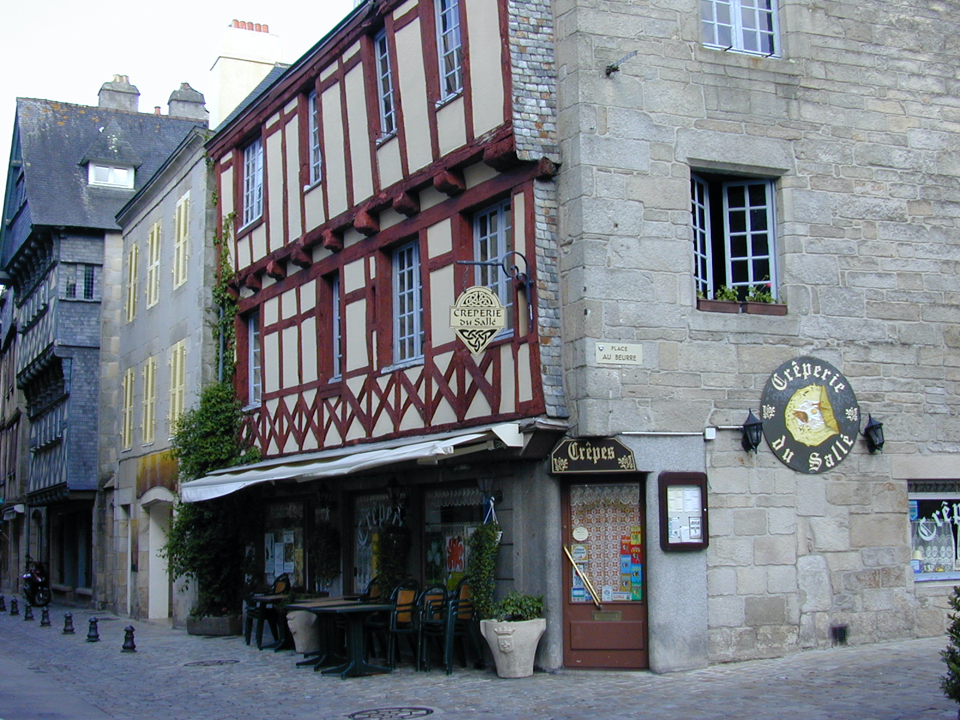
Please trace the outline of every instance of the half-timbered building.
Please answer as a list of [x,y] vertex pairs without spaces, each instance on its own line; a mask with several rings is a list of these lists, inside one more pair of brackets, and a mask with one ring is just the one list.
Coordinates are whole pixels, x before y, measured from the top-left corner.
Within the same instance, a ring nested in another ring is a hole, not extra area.
[[408,571],[423,582],[455,582],[464,572],[464,544],[481,517],[483,493],[501,498],[496,510],[504,529],[500,571],[502,586],[542,593],[548,576],[542,522],[546,454],[565,430],[557,310],[555,158],[549,15],[533,4],[480,0],[410,0],[362,5],[249,105],[226,121],[207,147],[215,168],[222,232],[230,236],[239,306],[236,387],[264,461],[184,484],[183,500],[200,501],[232,492],[244,492],[263,507],[262,543],[256,543],[262,583],[286,571],[297,586],[317,588],[310,561],[318,524],[334,522],[343,530],[343,573],[335,588],[361,591],[375,574],[374,546],[380,528],[399,520],[413,539]]

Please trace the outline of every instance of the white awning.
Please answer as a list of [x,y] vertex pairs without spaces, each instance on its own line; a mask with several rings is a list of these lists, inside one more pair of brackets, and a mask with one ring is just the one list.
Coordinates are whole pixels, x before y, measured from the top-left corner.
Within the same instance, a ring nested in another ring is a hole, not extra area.
[[505,447],[521,448],[525,441],[517,423],[504,423],[500,425],[435,435],[429,441],[422,438],[409,438],[289,457],[215,471],[201,478],[184,483],[181,487],[181,499],[185,502],[197,502],[217,498],[256,484],[271,481],[306,482],[322,478],[349,474],[386,465],[410,461],[433,464],[442,459],[468,453]]

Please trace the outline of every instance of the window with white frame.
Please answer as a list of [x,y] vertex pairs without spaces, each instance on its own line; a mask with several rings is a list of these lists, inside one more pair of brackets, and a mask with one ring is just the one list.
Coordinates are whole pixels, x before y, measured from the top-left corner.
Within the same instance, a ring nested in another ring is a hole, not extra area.
[[960,537],[960,480],[928,480],[918,481],[910,480],[908,484],[909,514],[911,545],[911,563],[914,580],[960,580],[960,555],[957,550]]
[[310,186],[320,181],[322,177],[322,159],[320,137],[319,106],[319,99],[316,91],[312,91],[308,97],[309,133],[309,166],[310,170],[309,181]]
[[261,217],[263,212],[263,151],[262,140],[258,138],[248,145],[243,152],[243,208],[242,224],[246,225]]
[[696,289],[699,296],[712,299],[719,287],[733,288],[741,301],[754,289],[769,292],[773,299],[777,299],[777,283],[774,198],[774,180],[765,178],[749,179],[735,176],[694,173],[691,178],[691,213],[694,247]]
[[176,431],[176,425],[185,409],[185,391],[186,381],[185,377],[186,355],[186,343],[184,339],[172,345],[170,360],[170,385],[169,418],[171,435]]
[[149,444],[155,442],[156,412],[156,372],[157,364],[155,356],[151,356],[146,361],[143,368],[143,397],[142,420],[142,444]]
[[340,275],[334,275],[331,281],[331,320],[332,324],[331,331],[331,341],[332,377],[336,379],[342,375],[343,356],[340,287]]
[[128,368],[124,373],[121,384],[121,449],[127,450],[131,448],[133,443],[133,409],[134,387],[134,372],[132,368]]
[[172,269],[173,279],[173,288],[176,289],[185,283],[187,279],[188,257],[190,195],[188,191],[178,201],[175,209],[174,222],[174,260]]
[[257,406],[261,405],[262,391],[262,361],[260,316],[259,312],[252,312],[247,319],[248,343],[248,405]]
[[768,56],[779,55],[778,20],[776,4],[775,0],[700,0],[704,44],[710,47]]
[[118,188],[123,189],[131,189],[134,187],[135,175],[135,168],[127,166],[117,166],[88,163],[88,185]]
[[459,9],[459,0],[437,0],[436,7],[437,38],[439,61],[440,87],[440,100],[444,101],[460,93],[462,89],[462,54]]
[[135,319],[136,315],[138,295],[138,245],[132,244],[129,249],[127,259],[126,285],[124,314],[125,322],[130,323]]
[[475,284],[487,287],[497,295],[502,305],[509,310],[506,313],[508,328],[512,322],[512,313],[509,309],[513,307],[514,296],[511,279],[503,270],[512,266],[512,256],[507,254],[514,249],[511,204],[509,199],[498,203],[475,214],[473,221],[474,243],[474,260],[479,263],[492,263],[487,265],[475,265]]
[[377,34],[374,41],[378,86],[380,121],[380,130],[381,138],[392,136],[396,131],[396,123],[393,82],[390,59],[389,46],[385,28]]
[[147,274],[145,292],[147,308],[152,307],[159,302],[160,264],[161,226],[159,221],[152,225],[148,233],[147,243],[148,257]]
[[422,302],[419,246],[416,240],[397,248],[393,253],[392,259],[393,271],[393,335],[394,361],[398,363],[422,358],[424,337],[422,317]]

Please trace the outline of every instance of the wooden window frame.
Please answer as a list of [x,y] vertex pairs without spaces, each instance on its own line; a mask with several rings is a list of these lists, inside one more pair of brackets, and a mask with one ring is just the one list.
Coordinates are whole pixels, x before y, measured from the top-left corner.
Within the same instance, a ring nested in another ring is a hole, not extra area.
[[146,307],[150,308],[156,305],[159,301],[160,269],[161,231],[161,223],[158,221],[152,225],[148,233],[147,245],[148,251],[146,285],[145,289]]
[[128,250],[127,257],[126,287],[125,291],[124,314],[125,323],[131,323],[136,318],[138,294],[139,253],[137,243],[132,243]]
[[769,57],[780,55],[779,38],[779,21],[776,0],[702,0],[701,5],[701,25],[704,45],[711,48]]
[[168,414],[171,436],[175,431],[177,422],[185,410],[185,390],[186,340],[180,340],[171,347],[170,364],[170,405]]
[[145,361],[143,369],[143,397],[142,420],[142,445],[150,445],[155,441],[156,427],[156,372],[157,364],[155,356],[151,356]]
[[177,202],[174,218],[174,260],[172,269],[173,275],[173,289],[176,289],[186,283],[188,277],[189,239],[189,218],[190,196],[189,190]]
[[257,310],[250,313],[246,318],[247,336],[247,367],[248,371],[247,386],[248,395],[247,402],[247,407],[259,407],[262,402],[263,387],[262,374],[262,330],[260,322],[260,312]]
[[421,274],[422,269],[419,239],[415,239],[397,246],[391,253],[391,271],[392,288],[391,297],[393,305],[393,364],[398,365],[412,364],[424,360],[424,340],[423,307]]
[[258,220],[263,216],[264,204],[264,150],[262,138],[257,137],[245,146],[242,151],[242,181],[241,190],[242,226],[246,226]]
[[393,137],[397,131],[396,104],[396,96],[390,56],[390,44],[387,34],[386,27],[374,36],[374,53],[376,69],[380,126],[380,141]]
[[124,373],[121,385],[121,431],[120,436],[122,450],[131,450],[133,443],[133,407],[134,385],[134,373],[133,368],[128,368]]
[[436,37],[438,58],[439,102],[442,104],[463,93],[463,52],[460,11],[460,0],[436,0]]
[[[776,200],[775,178],[732,178],[728,176],[714,176],[704,173],[693,173],[691,177],[691,221],[694,258],[694,278],[697,292],[710,299],[721,284],[737,291],[741,300],[757,285],[768,285],[774,298],[778,297],[777,241],[775,204]],[[750,198],[752,188],[763,188],[763,203]],[[715,199],[719,196],[722,202],[719,214],[715,211],[711,197]],[[756,212],[763,215],[765,227],[757,226],[755,222]],[[739,194],[742,188],[743,202],[731,200],[733,194]],[[717,273],[722,270],[722,279]]]
[[308,127],[308,144],[309,160],[308,164],[309,170],[308,185],[313,186],[322,180],[323,162],[320,136],[319,95],[317,91],[313,90],[308,94],[307,101]]

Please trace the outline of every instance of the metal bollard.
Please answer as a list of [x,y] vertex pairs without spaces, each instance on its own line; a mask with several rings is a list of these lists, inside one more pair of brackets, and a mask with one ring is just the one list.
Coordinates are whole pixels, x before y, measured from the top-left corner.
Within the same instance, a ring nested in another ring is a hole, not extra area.
[[97,618],[93,617],[89,621],[89,626],[87,636],[87,642],[99,642],[98,623]]
[[0,612],[6,612],[7,610],[5,599],[5,598],[1,593],[0,596]]
[[40,627],[50,627],[51,624],[48,607],[44,606],[41,611],[41,616]]
[[63,634],[74,634],[75,632],[73,622],[73,617],[71,612],[67,612],[64,617],[64,623]]
[[13,616],[19,615],[18,601],[14,597],[11,601],[10,615]]
[[28,602],[25,607],[24,612],[23,621],[34,621],[33,608]]
[[127,625],[124,630],[125,633],[124,642],[122,646],[122,652],[136,652],[136,647],[134,639],[135,628],[131,625]]

